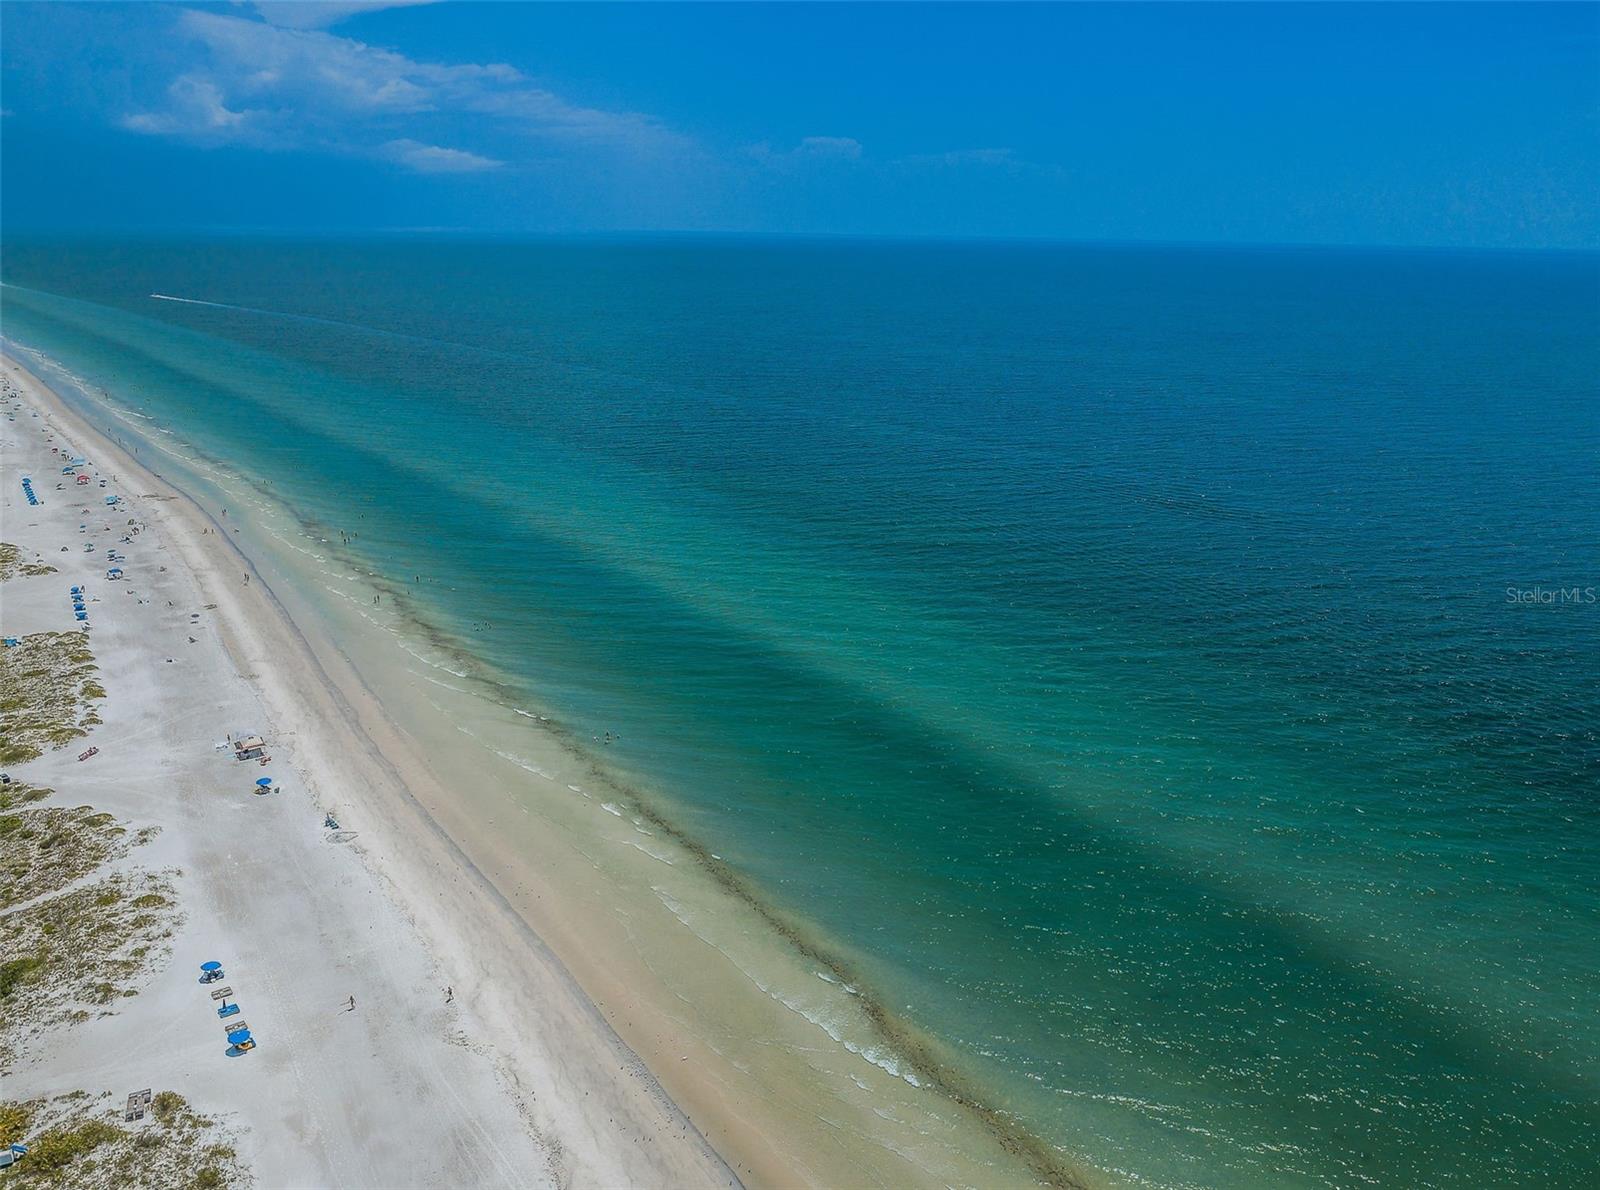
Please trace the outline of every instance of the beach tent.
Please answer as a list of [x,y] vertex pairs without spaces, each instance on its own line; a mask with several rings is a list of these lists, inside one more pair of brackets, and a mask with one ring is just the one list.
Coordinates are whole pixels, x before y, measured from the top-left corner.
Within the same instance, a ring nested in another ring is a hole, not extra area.
[[106,576],[108,580],[120,580],[123,576],[123,570],[118,567],[113,567],[108,570]]

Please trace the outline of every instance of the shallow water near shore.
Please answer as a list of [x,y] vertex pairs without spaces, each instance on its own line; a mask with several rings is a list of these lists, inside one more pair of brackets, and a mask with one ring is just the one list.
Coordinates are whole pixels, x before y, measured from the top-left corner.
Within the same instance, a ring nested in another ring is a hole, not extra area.
[[[499,244],[7,243],[3,297],[7,339],[48,354],[191,462],[222,491],[271,493],[246,506],[320,614],[360,627],[349,646],[375,670],[401,644],[427,679],[391,693],[438,733],[486,749],[495,783],[544,782],[542,818],[596,853],[597,884],[653,899],[811,1025],[843,1095],[855,1061],[868,1088],[948,1081],[1005,1125],[1112,1177],[1165,1185],[1580,1184],[1596,1163],[1600,878],[1596,874],[1600,637],[1594,484],[1599,437],[1595,257],[659,240]],[[716,909],[691,867],[752,899],[745,915]],[[718,1042],[746,1062],[760,1049],[731,1023]]]

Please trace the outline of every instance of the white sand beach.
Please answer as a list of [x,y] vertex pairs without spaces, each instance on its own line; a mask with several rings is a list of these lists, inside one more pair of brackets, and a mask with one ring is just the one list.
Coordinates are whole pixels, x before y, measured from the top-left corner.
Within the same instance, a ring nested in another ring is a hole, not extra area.
[[[5,635],[75,630],[68,587],[86,587],[89,637],[106,696],[89,739],[11,768],[11,777],[55,790],[47,805],[90,805],[156,837],[117,863],[173,870],[181,918],[170,951],[111,1012],[30,1034],[0,1085],[0,1099],[22,1100],[80,1090],[122,1097],[145,1086],[175,1090],[234,1133],[241,1162],[262,1186],[728,1186],[737,1180],[547,949],[412,799],[427,774],[408,769],[409,750],[373,702],[360,703],[322,668],[219,525],[93,432],[12,359],[5,359],[6,407],[22,406],[0,429],[4,444],[3,537],[56,572],[8,580],[0,594]],[[231,1057],[199,964],[217,960],[259,1047]],[[226,739],[247,730],[266,736],[270,765],[235,759]],[[54,448],[86,457],[89,486],[64,477]],[[108,546],[125,555],[123,580],[106,580]],[[324,810],[337,803],[343,834],[324,829]],[[31,474],[41,503],[29,505],[18,481]],[[267,796],[251,792],[263,774],[275,782]]]

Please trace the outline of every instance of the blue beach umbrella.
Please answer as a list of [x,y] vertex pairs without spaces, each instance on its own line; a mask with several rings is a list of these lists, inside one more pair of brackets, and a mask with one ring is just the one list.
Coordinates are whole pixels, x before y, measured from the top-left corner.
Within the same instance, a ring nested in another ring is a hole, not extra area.
[[247,1029],[227,1034],[227,1040],[233,1045],[237,1046],[249,1041],[252,1039],[251,1034]]
[[271,777],[264,777],[257,779],[256,784],[259,787],[267,787],[271,785]]
[[209,961],[201,964],[201,970],[206,972],[219,971],[222,969],[222,964],[217,961]]

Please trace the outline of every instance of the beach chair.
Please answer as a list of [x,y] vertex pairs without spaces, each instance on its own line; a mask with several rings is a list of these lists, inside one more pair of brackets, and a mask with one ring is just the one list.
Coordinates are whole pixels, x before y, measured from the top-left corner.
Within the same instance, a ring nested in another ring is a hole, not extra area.
[[233,989],[229,986],[225,986],[221,988],[212,990],[210,994],[211,998],[215,1000],[221,1000],[225,999],[233,994]]
[[125,1120],[130,1122],[142,1119],[152,1099],[152,1091],[149,1087],[145,1089],[128,1095],[125,1111]]
[[237,1015],[241,1011],[239,1003],[223,1003],[217,1010],[218,1017],[224,1019]]

